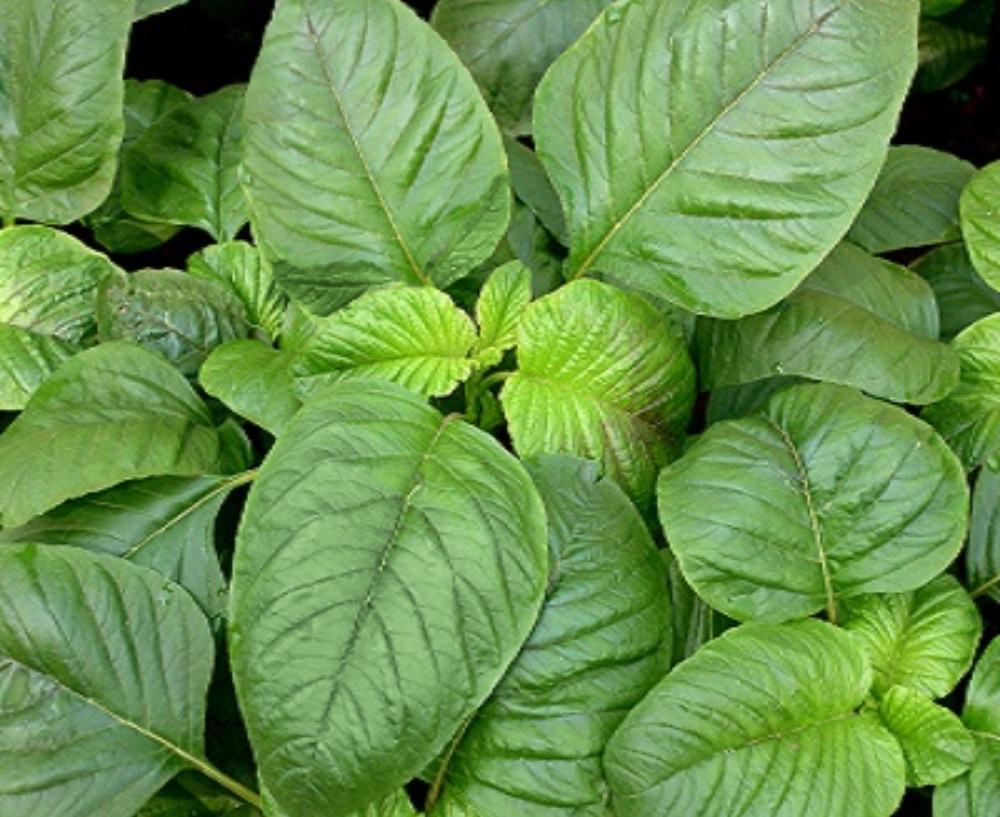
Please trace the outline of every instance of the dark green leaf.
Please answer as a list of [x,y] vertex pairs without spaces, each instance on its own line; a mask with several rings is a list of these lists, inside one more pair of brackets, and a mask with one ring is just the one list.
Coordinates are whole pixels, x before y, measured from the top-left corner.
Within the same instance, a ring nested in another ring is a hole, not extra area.
[[543,166],[535,153],[515,139],[508,136],[504,141],[510,168],[511,180],[515,194],[536,216],[545,228],[563,244],[568,244],[565,221],[560,200]]
[[957,10],[940,19],[923,18],[920,22],[918,44],[919,66],[914,85],[915,89],[923,92],[940,90],[958,82],[986,57],[991,19],[995,8],[995,0],[966,0]]
[[990,463],[980,468],[973,491],[969,539],[965,553],[968,584],[974,596],[987,595],[995,601],[1000,602],[1000,463]]
[[973,267],[964,244],[956,243],[936,248],[927,253],[910,267],[928,282],[934,291],[940,315],[940,331],[942,339],[950,339],[977,320],[1000,310],[1000,293],[987,285]]

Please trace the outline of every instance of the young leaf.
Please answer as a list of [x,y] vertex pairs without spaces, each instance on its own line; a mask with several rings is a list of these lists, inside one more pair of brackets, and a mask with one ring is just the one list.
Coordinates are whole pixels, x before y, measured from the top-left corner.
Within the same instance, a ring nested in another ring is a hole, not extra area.
[[531,629],[543,598],[547,558],[544,508],[526,472],[491,437],[453,417],[444,418],[409,391],[385,382],[359,380],[330,387],[303,407],[270,451],[250,492],[239,532],[232,579],[231,657],[236,686],[263,782],[277,807],[293,815],[320,814],[341,817],[387,794],[421,771],[492,691]]
[[950,693],[972,666],[982,629],[982,624],[977,608],[965,590],[953,576],[944,575],[915,590],[902,593],[865,595],[846,602],[843,627],[857,636],[874,669],[872,691],[881,698],[893,687],[904,686],[932,699],[941,698]]
[[551,63],[584,32],[587,27],[611,0],[475,0],[441,0],[434,7],[432,23],[460,57],[477,81],[489,106],[503,128],[514,135],[528,135],[532,129],[532,102],[536,86]]
[[57,814],[63,817],[131,817],[160,786],[186,766],[201,764],[205,703],[213,661],[213,642],[204,616],[184,590],[153,571],[76,548],[44,547],[29,544],[0,547],[0,709],[5,725],[0,767],[0,811],[10,815]]
[[845,387],[817,384],[794,386],[772,396],[761,415],[712,425],[679,459],[661,473],[657,487],[661,523],[686,579],[709,604],[736,619],[786,620],[810,615],[822,609],[835,621],[841,600],[867,592],[892,592],[916,589],[942,571],[957,556],[965,534],[968,491],[960,463],[931,428],[901,409],[861,395]]
[[7,224],[18,218],[61,224],[72,222],[98,206],[108,194],[116,171],[117,153],[124,129],[122,109],[124,59],[133,6],[120,0],[91,0],[85,4],[73,0],[0,0],[0,51],[4,81],[0,85],[0,217]]
[[160,356],[126,342],[110,342],[79,354],[68,360],[37,389],[24,410],[0,437],[0,524],[13,528],[69,499],[134,479],[158,475],[201,475],[219,470],[220,440],[208,411],[181,374]]
[[248,218],[247,202],[238,182],[237,171],[242,156],[241,125],[244,85],[231,85],[208,96],[190,100],[173,108],[157,120],[124,152],[122,171],[122,204],[129,214],[143,219],[197,227],[206,231],[217,241],[232,240]]
[[936,248],[925,254],[912,265],[911,269],[925,279],[932,287],[940,316],[940,334],[942,339],[950,340],[968,326],[980,319],[1000,310],[1000,292],[989,287],[978,274],[973,266],[963,243],[956,243]]
[[274,283],[271,273],[255,246],[242,241],[234,241],[210,246],[190,257],[187,262],[188,273],[196,277],[214,281],[228,287],[242,302],[247,320],[251,326],[267,333],[270,338],[275,339],[281,337],[287,300]]
[[972,263],[984,280],[995,290],[1000,290],[1000,162],[994,162],[978,171],[961,194],[961,228]]
[[956,336],[952,344],[960,359],[961,372],[959,385],[942,400],[925,408],[921,416],[937,430],[957,454],[968,471],[992,458],[1000,449],[1000,314],[994,314],[977,321]]
[[102,341],[126,339],[159,353],[170,361],[185,375],[194,376],[211,351],[221,343],[246,336],[249,332],[241,302],[224,285],[173,270],[142,270],[131,274],[109,277],[98,292],[97,307],[99,330]]
[[396,287],[369,292],[345,308],[316,322],[316,330],[298,356],[293,370],[305,392],[310,393],[326,383],[356,377],[380,377],[427,396],[443,396],[471,374],[476,364],[468,355],[476,340],[475,326],[467,315],[455,306],[447,295],[430,287]]
[[941,784],[967,771],[973,762],[975,751],[975,742],[957,715],[909,687],[893,686],[879,703],[878,715],[881,722],[899,742],[905,759],[907,784],[915,787]]
[[1000,603],[1000,462],[983,465],[979,472],[973,489],[969,539],[965,553],[968,584],[974,597],[985,595]]
[[206,392],[219,400],[236,414],[253,422],[277,437],[302,405],[295,393],[295,380],[290,369],[295,359],[289,352],[274,349],[254,340],[233,340],[218,346],[206,359],[199,372],[199,383]]
[[244,117],[246,146],[244,185],[251,203],[254,229],[273,264],[276,278],[287,291],[314,312],[328,314],[374,285],[396,282],[444,286],[464,276],[489,256],[507,228],[510,190],[503,148],[497,127],[471,78],[453,53],[430,28],[396,0],[282,0],[277,5],[248,87]]
[[595,281],[577,281],[531,304],[523,315],[518,328],[518,370],[506,383],[500,395],[515,448],[523,458],[541,453],[568,453],[603,461],[604,467],[642,508],[649,504],[658,468],[678,452],[694,399],[695,374],[683,340],[671,331],[657,311],[641,298]]
[[605,273],[615,282],[653,294],[694,312],[732,318],[760,311],[788,294],[842,238],[875,181],[916,63],[917,0],[892,0],[863,4],[824,0],[804,6],[797,0],[688,0],[666,3],[641,1],[613,4],[590,30],[555,63],[540,84],[536,98],[535,133],[538,151],[564,203],[571,241],[569,276]]
[[701,320],[698,326],[699,373],[703,383],[711,389],[759,380],[778,374],[801,376],[855,387],[889,400],[921,404],[940,400],[957,385],[959,374],[958,357],[951,348],[938,342],[938,313],[932,289],[923,279],[902,267],[880,260],[849,244],[842,244],[784,301],[765,312],[735,321]]
[[480,331],[474,355],[485,366],[495,365],[500,362],[505,351],[515,346],[517,342],[517,329],[521,316],[531,300],[531,272],[519,261],[512,261],[494,270],[483,286],[476,304],[476,318]]
[[438,814],[452,799],[472,807],[483,817],[580,815],[603,815],[606,790],[601,760],[604,745],[625,714],[664,673],[670,663],[669,607],[663,565],[640,516],[614,481],[599,478],[596,463],[569,457],[542,457],[526,463],[545,504],[549,522],[550,575],[545,605],[530,637],[489,700],[459,736],[436,783],[445,793],[432,814]]
[[948,153],[917,145],[890,147],[886,161],[873,189],[847,235],[848,240],[873,253],[878,253],[951,241],[960,238],[958,203],[962,190],[975,173],[975,167],[970,163]]
[[40,334],[12,325],[0,324],[0,411],[21,410],[37,388],[58,366],[61,362],[77,353],[82,347],[46,334]]
[[823,815],[829,817],[887,817],[895,812],[904,791],[904,764],[898,744],[880,724],[856,712],[867,694],[871,670],[849,635],[823,622],[811,620],[781,625],[745,625],[729,630],[673,670],[633,709],[607,746],[605,763],[616,813],[634,817],[656,817],[669,814],[726,817],[733,815]]

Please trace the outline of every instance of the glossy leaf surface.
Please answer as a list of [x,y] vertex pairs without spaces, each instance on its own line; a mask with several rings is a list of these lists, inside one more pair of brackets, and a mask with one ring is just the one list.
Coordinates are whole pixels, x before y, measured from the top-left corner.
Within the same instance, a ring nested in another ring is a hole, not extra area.
[[41,383],[55,370],[62,361],[80,351],[81,347],[49,335],[41,334],[7,324],[0,324],[0,411],[22,410],[30,397]]

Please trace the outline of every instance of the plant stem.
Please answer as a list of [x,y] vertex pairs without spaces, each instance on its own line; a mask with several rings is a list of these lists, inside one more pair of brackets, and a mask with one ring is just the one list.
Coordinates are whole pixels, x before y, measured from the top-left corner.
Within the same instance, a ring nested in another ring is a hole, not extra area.
[[188,757],[198,771],[228,791],[262,812],[263,804],[259,794],[229,776],[208,762],[197,758]]

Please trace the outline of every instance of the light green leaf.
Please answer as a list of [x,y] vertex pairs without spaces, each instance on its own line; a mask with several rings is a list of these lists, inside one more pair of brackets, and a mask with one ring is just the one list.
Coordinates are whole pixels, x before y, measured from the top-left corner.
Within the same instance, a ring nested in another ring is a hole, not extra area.
[[21,526],[0,531],[0,543],[31,543],[72,546],[119,557],[149,567],[182,586],[192,595],[209,618],[222,619],[226,604],[226,586],[215,549],[215,519],[223,502],[233,488],[248,481],[251,474],[240,474],[231,477],[211,476],[183,478],[163,477],[126,483],[92,495],[69,501]]
[[938,312],[931,286],[913,272],[874,257],[849,244],[841,244],[788,298],[765,312],[734,321],[702,319],[698,326],[697,343],[701,381],[710,390],[780,375],[794,375],[856,387],[873,395],[900,402],[923,404],[942,399],[957,385],[959,373],[958,359],[953,350],[938,341]]
[[958,205],[961,192],[976,170],[972,164],[948,153],[916,145],[890,147],[886,161],[873,189],[847,235],[847,239],[874,254],[900,249],[942,243],[960,238]]
[[804,7],[799,0],[683,0],[679,2],[621,2],[610,7],[581,39],[554,63],[537,90],[534,131],[538,152],[563,202],[572,243],[567,271],[571,277],[604,273],[614,282],[661,297],[694,312],[732,318],[760,311],[788,294],[843,236],[874,184],[916,65],[917,0],[886,0],[874,4],[819,0]]
[[899,742],[906,764],[907,785],[916,787],[941,784],[964,773],[972,764],[976,750],[974,740],[956,715],[910,687],[893,686],[879,703],[878,714],[880,720]]
[[224,342],[247,336],[249,331],[241,302],[224,285],[173,270],[143,270],[108,278],[98,292],[97,309],[101,341],[127,339],[161,354],[186,375],[194,376],[211,351]]
[[983,466],[978,473],[973,490],[969,538],[965,552],[968,583],[973,596],[987,595],[995,601],[1000,602],[1000,463],[991,463]]
[[481,363],[487,366],[495,365],[501,361],[504,352],[516,345],[518,322],[531,300],[531,273],[520,261],[512,261],[494,270],[483,286],[476,304],[476,318],[480,331],[474,354]]
[[197,227],[206,231],[217,241],[232,240],[249,217],[247,203],[238,181],[237,170],[242,157],[241,126],[244,85],[231,85],[208,96],[190,100],[174,107],[149,126],[145,133],[123,152],[121,204],[128,213],[142,219]]
[[254,229],[282,287],[314,312],[328,314],[372,286],[393,282],[445,286],[467,274],[488,257],[506,230],[510,198],[505,157],[497,126],[466,70],[431,28],[396,0],[282,0],[277,6],[250,81],[244,117],[246,146],[244,186],[250,199]]
[[316,331],[298,355],[293,371],[306,395],[329,382],[359,377],[379,377],[401,385],[425,396],[443,396],[471,374],[477,364],[468,356],[476,340],[476,329],[470,318],[456,306],[446,294],[429,287],[397,287],[370,291],[345,308],[316,322]]
[[1000,314],[993,314],[976,322],[957,335],[951,344],[959,356],[961,369],[960,381],[956,388],[942,400],[924,409],[921,416],[935,427],[960,458],[966,469],[970,470],[986,461],[1000,451]]
[[525,146],[512,137],[506,136],[504,142],[510,168],[511,180],[516,197],[530,209],[546,229],[563,244],[568,244],[565,221],[560,200],[544,168],[534,151]]
[[479,85],[485,99],[502,127],[513,135],[529,135],[532,130],[532,102],[537,84],[553,61],[584,32],[587,27],[612,0],[472,0],[441,0],[434,7],[432,23],[467,66]]
[[922,92],[941,90],[958,82],[985,59],[989,42],[990,23],[995,7],[995,0],[966,0],[957,10],[940,19],[923,18],[920,22],[918,43],[919,67],[914,84],[914,89]]
[[67,361],[39,387],[22,412],[0,436],[0,523],[6,527],[15,527],[71,498],[107,488],[124,481],[159,475],[192,476],[216,472],[219,467],[220,440],[207,409],[180,373],[158,355],[126,342],[112,342],[84,351]]
[[206,392],[219,400],[236,414],[249,420],[277,436],[300,407],[301,403],[295,392],[295,380],[292,374],[291,367],[295,359],[290,353],[274,349],[254,340],[233,340],[218,346],[208,357],[200,369],[199,383]]
[[898,744],[880,724],[856,712],[867,694],[871,670],[849,635],[825,623],[811,620],[782,625],[743,625],[724,633],[677,667],[634,708],[609,743],[604,759],[616,812],[629,817],[767,815],[822,815],[826,817],[887,817],[895,812],[904,791],[904,764]]
[[522,458],[542,453],[568,453],[603,461],[604,467],[643,509],[650,504],[657,470],[677,453],[690,416],[695,388],[695,374],[683,340],[669,328],[655,309],[639,297],[595,281],[576,281],[531,304],[522,317],[518,331],[518,370],[506,383],[500,395],[515,448]]
[[547,558],[544,508],[525,470],[489,436],[452,416],[444,418],[411,391],[386,383],[360,380],[331,386],[301,409],[267,456],[248,498],[239,532],[232,579],[231,658],[236,687],[263,782],[278,807],[292,815],[319,814],[340,817],[379,799],[419,773],[490,694],[531,629],[543,598]]
[[209,246],[189,258],[187,262],[188,271],[196,277],[214,281],[228,287],[242,302],[247,320],[254,327],[266,332],[270,338],[275,339],[281,337],[287,300],[275,284],[269,268],[260,256],[256,247],[243,241],[235,241]]
[[43,547],[27,544],[0,548],[0,712],[5,724],[0,750],[0,812],[11,815],[59,815],[63,817],[129,817],[174,774],[197,761],[202,751],[206,696],[212,669],[213,645],[206,619],[184,590],[154,572],[112,557],[93,555],[77,548]]
[[960,463],[931,428],[901,409],[838,386],[813,384],[789,387],[773,396],[759,416],[713,424],[679,459],[660,474],[658,488],[660,520],[685,577],[709,604],[736,619],[787,620],[824,610],[835,621],[841,600],[867,592],[898,592],[919,588],[943,570],[958,554],[965,535],[968,491]]
[[12,325],[0,324],[0,411],[22,410],[37,387],[58,367],[61,362],[81,350],[81,346],[61,340],[50,335],[40,334]]
[[843,627],[855,635],[874,668],[873,693],[882,698],[892,687],[905,686],[935,700],[950,693],[972,666],[982,629],[982,623],[977,609],[969,595],[953,576],[942,575],[918,589],[902,593],[865,595],[846,602]]
[[606,791],[601,760],[604,745],[627,712],[666,671],[670,659],[669,606],[663,564],[639,514],[615,482],[599,477],[596,463],[569,457],[543,457],[526,463],[546,506],[549,526],[550,574],[545,605],[529,639],[493,694],[458,738],[435,785],[444,785],[442,799],[431,814],[439,814],[454,799],[485,817],[603,816]]
[[6,223],[18,218],[62,224],[70,223],[97,207],[109,193],[116,170],[118,147],[123,135],[123,75],[126,47],[132,16],[132,4],[118,0],[92,0],[84,4],[74,0],[0,0],[0,76],[4,77],[0,85],[0,216]]
[[942,339],[950,339],[977,320],[1000,310],[1000,293],[987,285],[974,269],[964,244],[956,243],[936,248],[925,254],[910,267],[928,282],[934,291],[940,315],[940,332]]
[[184,4],[189,0],[136,0],[135,19],[138,20]]
[[961,197],[961,229],[973,265],[982,278],[995,290],[1000,290],[1000,160],[980,169],[963,190]]

